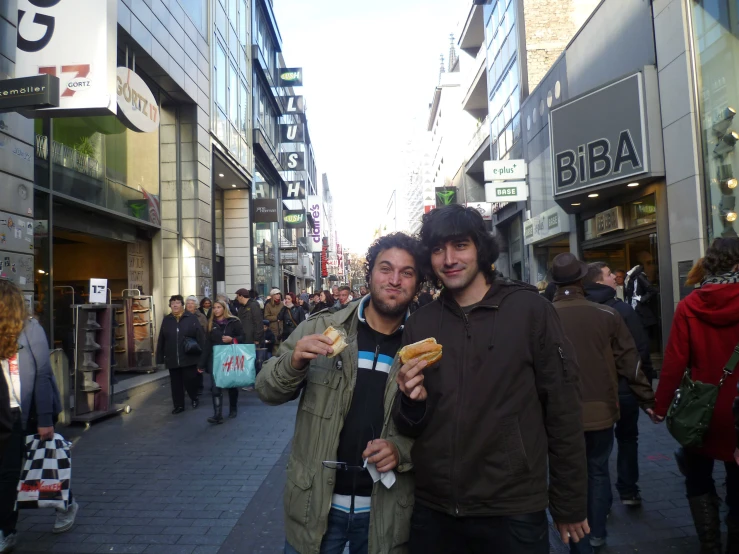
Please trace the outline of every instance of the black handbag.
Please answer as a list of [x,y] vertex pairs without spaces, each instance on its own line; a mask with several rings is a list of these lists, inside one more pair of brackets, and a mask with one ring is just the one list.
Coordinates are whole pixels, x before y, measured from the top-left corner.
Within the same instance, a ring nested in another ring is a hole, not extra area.
[[185,354],[190,355],[202,355],[202,349],[199,343],[193,338],[188,336],[189,337],[185,337],[183,344]]

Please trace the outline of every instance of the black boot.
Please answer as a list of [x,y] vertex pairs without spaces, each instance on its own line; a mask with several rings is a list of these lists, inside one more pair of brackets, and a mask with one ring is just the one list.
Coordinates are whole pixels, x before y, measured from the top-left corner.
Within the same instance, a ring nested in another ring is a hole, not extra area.
[[228,417],[232,419],[237,417],[237,406],[235,405],[230,405]]
[[707,494],[696,497],[688,498],[690,509],[701,546],[700,554],[721,554],[721,536],[719,512],[719,498],[714,494]]
[[214,414],[212,417],[207,418],[207,422],[215,424],[221,424],[224,420],[222,414],[222,394],[214,394],[212,397],[213,400]]
[[739,554],[739,517],[728,514],[726,518],[726,522],[728,530],[726,554]]

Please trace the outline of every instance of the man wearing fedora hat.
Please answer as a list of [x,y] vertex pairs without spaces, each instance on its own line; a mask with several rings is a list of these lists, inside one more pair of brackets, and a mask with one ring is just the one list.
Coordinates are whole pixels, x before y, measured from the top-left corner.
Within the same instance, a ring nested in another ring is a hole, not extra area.
[[557,284],[554,305],[566,334],[575,349],[580,370],[580,383],[587,458],[588,488],[588,519],[591,531],[589,541],[582,541],[571,549],[576,553],[591,553],[593,548],[605,544],[607,517],[613,502],[608,464],[614,441],[614,423],[619,420],[618,385],[619,376],[625,377],[641,407],[653,417],[654,393],[641,367],[641,359],[635,343],[622,317],[613,308],[587,301],[583,287],[583,280],[588,274],[589,266],[570,253],[561,253],[554,258],[548,280]]

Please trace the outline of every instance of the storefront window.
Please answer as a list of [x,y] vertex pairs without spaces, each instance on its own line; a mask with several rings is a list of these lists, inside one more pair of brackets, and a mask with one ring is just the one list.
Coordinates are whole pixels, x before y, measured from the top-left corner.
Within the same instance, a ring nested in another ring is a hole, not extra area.
[[739,106],[739,33],[739,14],[736,9],[736,3],[728,0],[703,0],[691,3],[699,94],[705,180],[707,192],[709,237],[737,237],[737,215],[739,208],[736,204],[737,179],[739,179],[739,153],[735,147],[739,137],[739,119],[734,119]]
[[158,224],[151,214],[152,205],[158,212],[159,194],[159,132],[141,133],[131,131],[115,116],[54,119],[52,123],[51,144],[44,135],[37,136],[37,156],[48,163],[50,151],[53,168],[53,191],[145,221]]

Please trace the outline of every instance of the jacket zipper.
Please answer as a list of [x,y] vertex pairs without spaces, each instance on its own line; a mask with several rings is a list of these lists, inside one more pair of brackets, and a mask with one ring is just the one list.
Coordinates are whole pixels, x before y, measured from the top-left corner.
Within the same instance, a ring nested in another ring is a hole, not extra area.
[[180,346],[179,339],[179,331],[180,331],[179,327],[179,323],[180,322],[176,321],[176,334],[177,338],[176,340],[177,360],[177,366],[180,367],[179,350]]
[[456,404],[456,412],[454,420],[454,431],[452,439],[452,459],[451,472],[452,484],[455,507],[455,515],[459,516],[458,496],[456,476],[456,457],[459,420],[463,396],[463,385],[464,381],[463,377],[467,367],[467,344],[470,337],[471,337],[469,325],[469,320],[466,313],[460,307],[465,329],[465,337],[463,353],[463,364],[461,370],[458,375],[458,387],[459,395]]

